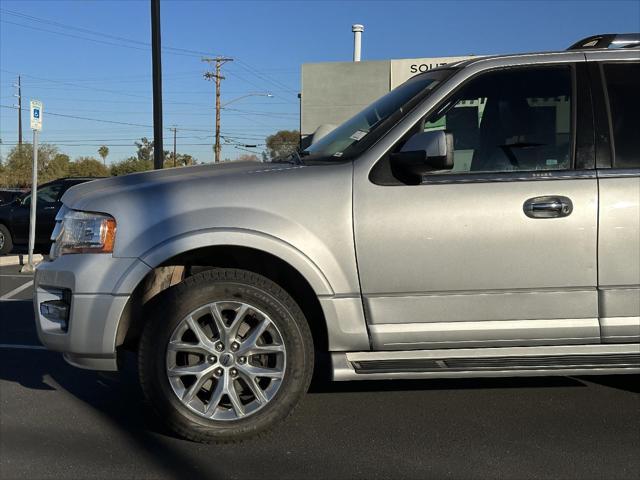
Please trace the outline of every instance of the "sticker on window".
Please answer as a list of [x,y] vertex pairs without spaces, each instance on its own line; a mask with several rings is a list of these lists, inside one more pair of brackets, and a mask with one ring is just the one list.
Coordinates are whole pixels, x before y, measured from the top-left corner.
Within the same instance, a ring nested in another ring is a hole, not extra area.
[[358,130],[352,134],[349,138],[350,138],[357,141],[361,140],[368,132],[362,130]]
[[556,159],[547,159],[546,161],[546,165],[549,166],[557,166],[558,164],[558,160]]
[[341,157],[343,154],[343,152],[336,152],[336,153],[332,155],[335,157]]

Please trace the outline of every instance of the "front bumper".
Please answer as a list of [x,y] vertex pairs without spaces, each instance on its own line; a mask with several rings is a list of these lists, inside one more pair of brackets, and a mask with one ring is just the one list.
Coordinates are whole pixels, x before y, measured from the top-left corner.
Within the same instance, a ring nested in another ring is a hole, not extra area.
[[[51,262],[44,262],[38,266],[35,276],[34,306],[37,332],[41,342],[49,349],[62,352],[69,363],[79,367],[100,370],[117,370],[116,353],[116,338],[118,325],[126,305],[138,279],[143,277],[151,269],[138,259],[126,258],[115,258],[108,254],[82,254],[78,255],[64,255]],[[41,313],[41,303],[64,299],[69,302],[69,314],[66,325]]]

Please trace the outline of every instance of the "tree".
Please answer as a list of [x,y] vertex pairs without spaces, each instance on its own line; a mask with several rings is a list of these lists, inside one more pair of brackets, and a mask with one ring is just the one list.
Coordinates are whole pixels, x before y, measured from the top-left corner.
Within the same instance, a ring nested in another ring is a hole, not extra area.
[[75,161],[70,164],[69,173],[71,176],[86,177],[103,177],[109,175],[109,170],[101,163],[93,157],[78,157]]
[[126,174],[151,170],[153,169],[153,164],[150,159],[142,160],[137,157],[130,157],[126,159],[115,163],[111,165],[110,171],[111,175],[116,176],[126,175]]
[[[176,157],[175,166],[180,167],[194,165],[198,162],[190,155],[186,154],[176,153]],[[173,153],[165,150],[164,155],[164,168],[170,168],[174,167]]]
[[138,150],[137,155],[138,160],[145,161],[149,161],[153,162],[153,149],[154,151],[153,143],[155,142],[149,140],[145,137],[142,137],[140,142],[134,142],[134,143]]
[[255,154],[250,154],[246,153],[248,154],[243,154],[238,157],[237,160],[238,161],[251,161],[258,162],[260,161],[257,155]]
[[43,182],[49,181],[65,177],[69,175],[70,163],[70,159],[68,155],[61,153],[57,153],[54,157],[49,163],[43,172],[42,179]]
[[[8,154],[5,165],[5,172],[3,176],[3,182],[6,186],[17,187],[31,187],[33,156],[33,146],[29,143],[24,143],[20,146],[15,146]],[[38,170],[39,182],[46,181],[46,177],[44,172],[46,172],[50,162],[58,152],[55,146],[48,144],[42,144],[38,146]]]
[[271,160],[282,157],[285,157],[297,150],[299,146],[300,134],[298,130],[281,130],[266,138],[266,144],[269,157]]
[[109,153],[109,149],[106,145],[102,145],[98,150],[98,154],[99,154],[103,161],[103,165],[107,166],[106,165],[106,159]]

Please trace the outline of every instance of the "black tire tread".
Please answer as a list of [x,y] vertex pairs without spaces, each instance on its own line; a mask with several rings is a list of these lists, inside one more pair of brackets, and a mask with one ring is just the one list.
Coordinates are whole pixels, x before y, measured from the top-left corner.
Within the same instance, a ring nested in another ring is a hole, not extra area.
[[[204,282],[209,283],[215,282],[234,283],[256,287],[266,292],[276,299],[294,318],[299,327],[305,349],[311,356],[303,377],[304,393],[310,384],[313,371],[313,341],[306,318],[298,305],[288,293],[274,282],[261,275],[247,270],[214,268],[187,278],[178,284],[162,292],[150,302],[149,308],[151,312],[161,311],[163,305],[179,302],[181,297]],[[158,415],[162,417],[169,428],[181,437],[195,442],[204,443],[229,444],[239,443],[250,438],[257,438],[263,436],[269,432],[269,428],[246,428],[240,433],[224,438],[211,434],[210,429],[191,422],[181,422],[170,416],[165,415],[156,408],[155,403],[151,400],[153,393],[145,373],[150,366],[146,364],[151,355],[146,354],[151,350],[154,338],[152,321],[147,321],[140,340],[138,360],[139,364],[139,380],[145,397]],[[286,413],[277,419],[282,422],[293,413],[299,402],[299,397],[280,406]]]

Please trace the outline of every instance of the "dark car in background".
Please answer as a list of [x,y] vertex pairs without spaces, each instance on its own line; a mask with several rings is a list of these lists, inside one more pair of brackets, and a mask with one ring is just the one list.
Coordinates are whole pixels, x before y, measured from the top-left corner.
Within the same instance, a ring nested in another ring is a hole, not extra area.
[[12,202],[20,196],[21,196],[26,192],[30,190],[26,189],[18,189],[4,188],[0,190],[0,205],[8,204]]
[[[48,254],[51,242],[50,237],[54,227],[56,215],[62,204],[60,200],[63,194],[72,186],[96,179],[96,177],[73,177],[58,179],[44,184],[38,187],[37,193],[36,218],[36,232],[34,253]],[[0,255],[11,253],[25,253],[28,248],[30,210],[31,202],[31,191],[19,194],[8,203],[0,203]]]

